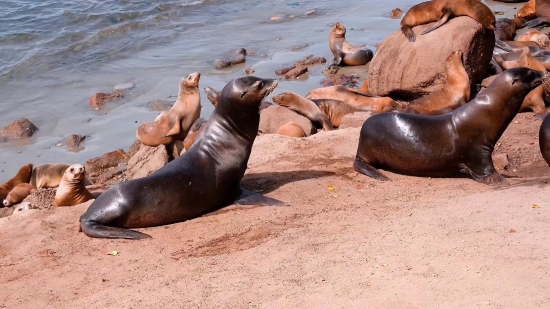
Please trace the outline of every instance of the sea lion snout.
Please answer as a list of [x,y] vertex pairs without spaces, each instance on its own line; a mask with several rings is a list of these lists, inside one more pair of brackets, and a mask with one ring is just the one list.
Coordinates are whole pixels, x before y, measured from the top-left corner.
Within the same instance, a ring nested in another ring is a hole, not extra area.
[[5,207],[9,206],[10,202],[9,204],[9,201],[6,199],[3,200],[3,204]]

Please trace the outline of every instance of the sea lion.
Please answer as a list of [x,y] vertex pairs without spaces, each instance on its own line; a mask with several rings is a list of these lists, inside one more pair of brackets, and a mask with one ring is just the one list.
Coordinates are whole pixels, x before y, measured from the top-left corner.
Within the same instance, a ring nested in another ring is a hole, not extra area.
[[[221,93],[220,91],[217,91],[211,87],[205,87],[204,90],[207,95],[207,97],[212,104],[216,107]],[[275,105],[274,104],[268,101],[262,100],[260,107],[260,110],[266,109],[267,107],[271,106]]]
[[366,79],[361,85],[358,89],[359,91],[365,93],[366,95],[369,91],[369,86],[368,79]]
[[505,18],[500,18],[496,20],[495,31],[495,38],[503,41],[507,41],[512,40],[518,28],[521,28],[524,22],[524,20],[520,18],[515,18],[511,19]]
[[491,30],[495,30],[496,19],[492,11],[484,4],[478,0],[433,0],[420,3],[412,7],[401,20],[401,30],[410,42],[415,42],[416,37],[412,28],[419,25],[436,22],[433,26],[423,31],[421,35],[426,34],[440,27],[447,22],[450,17],[463,16],[468,16],[476,20],[486,28]]
[[474,180],[487,184],[506,184],[507,180],[495,170],[491,156],[495,144],[517,113],[527,93],[547,80],[546,72],[521,67],[508,70],[500,74],[488,88],[482,91],[471,101],[448,114],[433,116],[399,113],[386,113],[375,115],[366,120],[362,127],[354,167],[359,172],[379,180],[389,180],[386,176],[380,173],[375,167],[385,168],[403,174],[426,177],[449,177],[461,172],[467,172]]
[[524,28],[529,28],[547,26],[550,24],[550,1],[546,0],[535,0],[535,10],[536,18],[524,24]]
[[301,127],[297,124],[293,122],[288,122],[277,129],[277,134],[286,136],[299,138],[302,137],[306,137],[306,133],[304,131],[302,127]]
[[246,170],[252,147],[258,131],[259,119],[259,109],[262,99],[271,93],[277,85],[277,81],[273,79],[263,79],[252,76],[245,76],[232,81],[224,87],[218,104],[206,125],[195,141],[194,146],[180,156],[149,176],[124,182],[111,187],[94,201],[80,219],[81,229],[87,236],[101,238],[115,238],[138,239],[151,238],[148,234],[128,229],[150,227],[171,224],[192,219],[234,203],[241,205],[285,205],[281,202],[240,188],[240,182]]
[[65,171],[70,165],[68,164],[64,164],[44,163],[46,164],[41,164],[34,167],[30,181],[30,183],[35,189],[40,188],[54,188],[58,186],[62,178]]
[[396,110],[400,110],[400,106],[392,99],[388,97],[379,97],[371,95],[342,86],[332,86],[328,87],[324,87],[311,90],[305,97],[307,100],[322,99],[329,99],[342,101],[362,111],[371,111],[373,114],[392,111]]
[[329,34],[329,47],[334,57],[332,65],[339,66],[344,65],[351,66],[364,65],[371,61],[374,55],[371,49],[360,49],[350,44],[345,38],[346,30],[345,26],[341,23],[337,22]]
[[6,207],[17,204],[24,200],[31,192],[33,189],[32,185],[28,183],[21,183],[16,186],[16,187],[12,189],[3,201],[3,205]]
[[330,99],[312,99],[311,101],[315,103],[320,109],[322,111],[328,116],[331,123],[334,127],[340,127],[340,126],[345,115],[349,114],[354,113],[361,110],[346,103],[342,101]]
[[279,105],[286,107],[308,118],[313,122],[320,123],[324,131],[330,131],[334,129],[328,117],[315,103],[310,100],[304,98],[295,93],[289,92],[285,92],[273,97],[273,101]]
[[31,180],[31,176],[33,168],[33,165],[30,163],[21,167],[16,175],[1,185],[0,186],[0,200],[4,200],[11,190],[16,186],[22,183],[27,183]]
[[516,41],[526,42],[534,42],[538,44],[539,46],[546,47],[550,46],[550,38],[545,34],[537,30],[532,30],[523,34],[516,39]]
[[448,57],[446,61],[446,83],[443,88],[433,93],[415,100],[411,102],[405,112],[409,113],[429,115],[437,115],[447,113],[463,105],[470,100],[470,83],[468,75],[463,65],[462,52],[458,50],[452,52]]
[[86,188],[84,183],[86,171],[84,166],[80,164],[74,164],[67,168],[57,189],[53,204],[55,207],[68,206],[74,206],[88,201],[95,198]]
[[185,150],[188,150],[193,144],[196,138],[206,123],[207,122],[203,118],[199,118],[193,125],[190,130],[189,133],[183,142],[183,146]]
[[550,166],[550,114],[547,114],[544,118],[541,124],[539,131],[539,145],[541,153],[541,154],[548,165]]
[[531,20],[535,18],[536,18],[535,5],[535,0],[529,0],[526,4],[514,14],[514,17],[518,18],[522,18],[527,20]]
[[187,135],[190,128],[195,121],[199,118],[201,110],[200,99],[200,94],[198,86],[200,76],[200,72],[195,72],[185,77],[180,81],[179,92],[177,100],[169,111],[165,113],[161,113],[154,122],[143,123],[136,129],[136,136],[142,144],[154,147],[164,144],[166,145],[171,144],[176,141],[183,141]]

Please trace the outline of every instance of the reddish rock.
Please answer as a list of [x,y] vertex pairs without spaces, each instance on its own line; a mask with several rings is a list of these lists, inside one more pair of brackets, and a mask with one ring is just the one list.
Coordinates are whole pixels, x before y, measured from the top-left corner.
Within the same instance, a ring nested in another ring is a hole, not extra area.
[[140,139],[136,139],[133,144],[129,147],[128,153],[127,153],[129,157],[133,157],[138,150],[139,150],[141,143],[139,140]]
[[268,107],[260,112],[260,118],[259,131],[262,133],[271,134],[275,134],[279,128],[289,122],[293,122],[300,126],[304,131],[307,136],[316,133],[316,128],[309,119],[285,107],[277,105],[272,106]]
[[486,29],[471,17],[453,17],[442,27],[425,35],[419,35],[422,31],[432,26],[433,23],[418,26],[413,29],[416,35],[416,42],[409,42],[400,30],[393,33],[383,40],[370,64],[368,80],[371,94],[379,96],[389,96],[395,99],[411,100],[427,95],[440,89],[446,81],[445,68],[446,59],[452,51],[459,50],[463,51],[463,63],[472,83],[479,83],[483,78],[492,57],[492,52],[495,45],[494,32]]
[[89,102],[92,107],[96,110],[99,110],[104,103],[111,100],[122,97],[122,95],[120,91],[116,90],[114,90],[112,94],[106,93],[96,93],[90,98]]
[[83,135],[76,135],[74,134],[69,136],[66,143],[68,150],[69,151],[73,152],[77,152],[83,149],[83,147],[81,147],[81,143],[85,140],[85,136]]
[[292,64],[289,64],[285,65],[281,68],[276,70],[275,73],[278,75],[285,75],[285,74],[299,66],[310,66],[318,64],[326,63],[326,59],[323,57],[313,57],[313,55],[308,55],[305,59],[299,60]]
[[304,66],[298,65],[293,69],[289,71],[285,74],[285,78],[286,80],[295,79],[304,74],[308,72],[308,68]]
[[[122,149],[119,149],[105,154],[100,157],[90,159],[86,161],[85,166],[86,172],[88,178],[92,178],[96,177],[110,169],[116,167],[120,164],[126,163],[129,157]],[[91,181],[95,182],[94,180]]]
[[169,161],[169,156],[166,145],[161,145],[156,147],[152,147],[140,144],[139,150],[133,155],[128,162],[128,167],[126,173],[126,175],[129,180],[134,179],[145,177],[156,171],[167,164]]
[[26,118],[21,118],[12,122],[3,128],[0,132],[0,142],[5,142],[11,140],[24,138],[31,137],[38,128],[31,122]]

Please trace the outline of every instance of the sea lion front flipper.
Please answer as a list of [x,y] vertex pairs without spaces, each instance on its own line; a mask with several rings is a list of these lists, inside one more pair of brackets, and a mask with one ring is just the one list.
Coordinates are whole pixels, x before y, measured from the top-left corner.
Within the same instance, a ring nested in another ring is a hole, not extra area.
[[249,190],[241,189],[241,193],[239,197],[234,201],[234,204],[239,205],[247,205],[268,206],[291,206],[276,199],[271,198]]
[[513,52],[514,50],[506,43],[495,37],[495,46],[508,52]]
[[354,166],[355,170],[365,175],[381,181],[391,181],[389,178],[382,174],[376,169],[359,158],[356,158],[354,162]]
[[439,20],[430,28],[427,29],[420,33],[423,35],[435,30],[440,27],[447,22],[450,17],[452,12],[451,11],[450,9],[444,9],[443,13]]
[[90,237],[98,238],[121,239],[132,239],[136,240],[147,239],[153,238],[150,235],[136,231],[128,229],[123,228],[113,227],[102,225],[96,222],[91,220],[81,219],[80,226],[81,224],[81,231],[86,235]]
[[167,132],[159,138],[163,138],[174,135],[179,134],[181,130],[181,121],[175,117],[168,115],[160,120],[161,121],[160,125],[162,126],[164,132]]
[[550,18],[546,17],[539,17],[537,18],[525,23],[523,26],[525,28],[530,28],[541,27],[546,26],[550,24]]

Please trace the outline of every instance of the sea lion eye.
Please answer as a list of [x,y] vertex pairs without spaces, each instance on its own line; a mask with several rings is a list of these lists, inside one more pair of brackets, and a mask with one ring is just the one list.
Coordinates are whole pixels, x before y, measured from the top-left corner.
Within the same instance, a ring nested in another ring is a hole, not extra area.
[[243,98],[246,94],[248,92],[244,91],[240,93],[240,97]]
[[70,168],[70,171],[73,172],[74,170],[74,168]]

